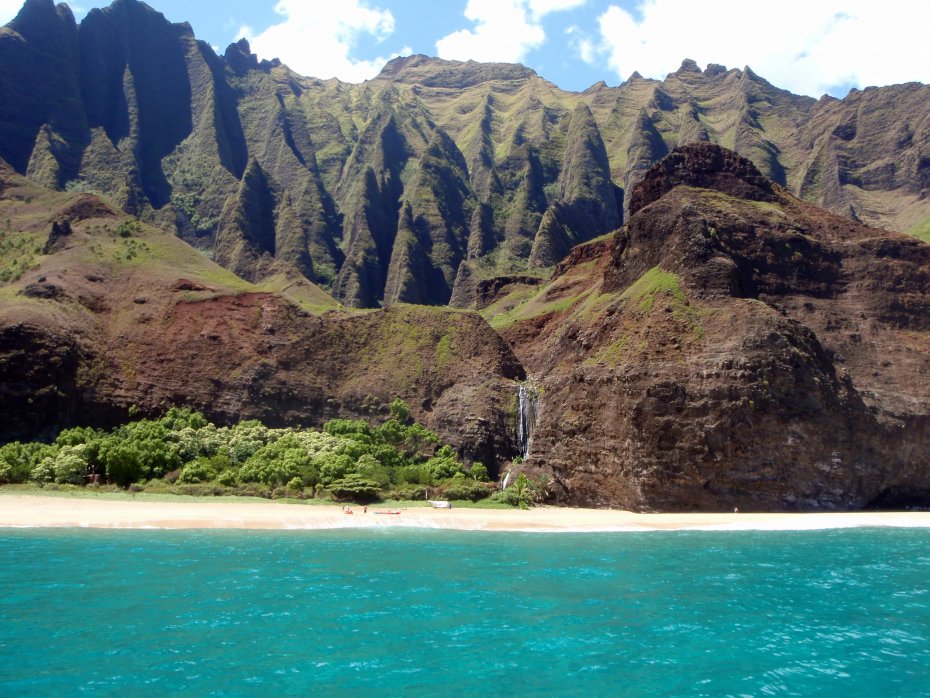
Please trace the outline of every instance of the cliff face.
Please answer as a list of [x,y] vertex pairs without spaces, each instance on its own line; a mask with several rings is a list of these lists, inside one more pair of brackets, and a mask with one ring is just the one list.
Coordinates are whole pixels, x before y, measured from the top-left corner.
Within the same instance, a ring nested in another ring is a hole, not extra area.
[[0,235],[0,397],[0,441],[53,435],[63,427],[78,424],[105,426],[126,421],[131,405],[154,415],[177,403],[194,407],[221,423],[254,417],[270,425],[315,425],[335,416],[384,421],[393,398],[404,397],[417,417],[470,457],[491,467],[513,454],[510,419],[512,397],[525,373],[507,345],[476,313],[398,304],[380,312],[348,312],[299,276],[278,273],[257,286],[237,278],[170,234],[136,223],[94,196],[46,192],[4,168],[0,168],[0,216],[14,228]]
[[[391,60],[378,78],[359,85],[301,77],[274,60],[259,62],[242,40],[219,57],[184,24],[174,25],[139,0],[118,0],[104,10],[93,10],[77,27],[69,10],[48,0],[29,0],[16,20],[0,31],[0,157],[44,186],[102,193],[121,208],[216,254],[229,267],[253,280],[288,268],[323,286],[347,305],[368,307],[398,301],[467,306],[484,279],[551,267],[574,246],[617,228],[631,207],[628,195],[654,163],[683,144],[713,141],[750,159],[761,173],[807,201],[867,224],[924,234],[930,224],[928,140],[930,136],[930,96],[925,85],[912,84],[854,92],[843,100],[802,98],[776,88],[752,72],[712,66],[703,72],[690,60],[662,82],[634,77],[617,88],[599,84],[582,93],[564,92],[523,66],[453,62],[416,56]],[[267,225],[260,208],[243,206],[243,196],[255,195],[254,167],[261,172],[279,244],[271,251],[255,241],[254,232]]]
[[527,467],[553,475],[559,495],[570,502],[648,509],[840,509],[928,500],[930,489],[927,449],[930,430],[930,246],[907,236],[876,230],[814,208],[766,181],[749,161],[706,143],[684,147],[650,170],[633,194],[634,212],[628,224],[611,238],[577,248],[556,270],[555,278],[538,289],[506,288],[484,313],[512,345],[539,389],[539,418]]
[[[280,248],[287,211],[272,204],[277,183],[252,163],[223,220],[256,209],[263,226],[250,229],[248,240],[267,265],[257,283],[250,283],[219,267],[177,237],[134,221],[94,195],[48,192],[0,165],[0,220],[8,220],[0,246],[0,440],[48,435],[71,424],[109,425],[124,420],[133,404],[153,415],[174,404],[191,405],[221,422],[254,417],[272,425],[315,424],[335,416],[381,419],[396,395],[408,401],[415,415],[468,456],[496,470],[531,444],[522,468],[553,477],[552,495],[565,503],[661,510],[796,510],[841,509],[930,502],[930,246],[909,236],[873,229],[806,204],[762,176],[749,161],[708,143],[680,148],[650,170],[632,195],[633,216],[621,230],[574,248],[546,280],[527,274],[476,282],[473,301],[483,313],[397,303],[377,312],[348,311],[270,253]],[[535,396],[535,417],[518,404],[518,392]],[[405,207],[402,228],[413,230],[416,222]]]

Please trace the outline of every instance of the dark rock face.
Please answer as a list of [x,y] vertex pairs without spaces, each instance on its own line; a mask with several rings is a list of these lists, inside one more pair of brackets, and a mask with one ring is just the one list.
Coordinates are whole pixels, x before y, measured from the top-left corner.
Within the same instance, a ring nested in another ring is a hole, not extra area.
[[24,438],[54,437],[62,424],[79,423],[92,400],[85,402],[88,393],[80,389],[82,366],[93,366],[96,358],[71,333],[50,331],[34,325],[17,324],[0,327],[0,401],[3,423],[3,441]]
[[552,475],[559,496],[567,502],[661,510],[841,510],[913,500],[930,491],[927,457],[930,426],[930,246],[905,236],[872,229],[806,205],[761,180],[749,162],[710,146],[683,148],[652,170],[634,196],[644,203],[610,244],[579,247],[546,288],[543,296],[550,303],[591,289],[606,300],[584,310],[555,313],[515,325],[504,332],[534,380],[544,386],[529,467]]
[[18,15],[0,34],[0,63],[4,77],[0,84],[0,121],[3,125],[0,141],[0,157],[22,173],[28,173],[45,186],[59,187],[77,174],[80,163],[80,152],[86,124],[77,71],[78,62],[77,28],[71,11],[64,5],[56,7],[53,0],[28,0]]
[[292,269],[310,279],[313,275],[309,241],[287,199],[278,195],[279,189],[253,159],[245,171],[237,194],[229,199],[221,216],[214,247],[214,260],[243,278],[253,282]]
[[630,202],[630,215],[634,214],[678,186],[682,185],[717,190],[735,197],[761,201],[772,201],[777,198],[773,183],[763,176],[751,162],[733,152],[708,143],[696,143],[683,146],[673,152],[651,168],[633,191]]
[[583,103],[575,109],[569,123],[563,166],[559,183],[560,191],[559,198],[545,213],[535,237],[529,260],[531,266],[548,267],[557,263],[577,244],[618,228],[622,221],[623,194],[611,181],[609,160],[604,145],[590,109]]
[[94,10],[82,21],[79,36],[81,90],[90,129],[102,128],[111,143],[116,144],[128,138],[136,142],[137,185],[154,208],[161,208],[170,201],[171,189],[160,162],[175,150],[193,131],[192,88],[187,63],[187,44],[194,41],[190,27],[168,24],[162,16],[138,0],[118,0],[105,10]]
[[43,254],[49,255],[58,249],[63,245],[66,238],[72,234],[70,219],[65,218],[58,221],[53,222],[49,236],[43,249]]

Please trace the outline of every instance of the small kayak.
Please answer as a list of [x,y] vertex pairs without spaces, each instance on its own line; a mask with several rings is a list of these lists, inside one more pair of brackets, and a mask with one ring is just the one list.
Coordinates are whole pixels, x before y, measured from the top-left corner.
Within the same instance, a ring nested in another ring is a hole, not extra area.
[[402,511],[396,510],[391,510],[387,511],[378,511],[374,512],[375,514],[380,515],[400,515]]

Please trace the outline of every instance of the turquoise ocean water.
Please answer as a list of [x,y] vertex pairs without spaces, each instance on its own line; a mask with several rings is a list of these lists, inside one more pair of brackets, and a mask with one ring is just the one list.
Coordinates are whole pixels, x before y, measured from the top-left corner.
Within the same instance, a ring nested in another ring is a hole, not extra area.
[[384,529],[329,532],[98,531],[0,530],[0,696],[330,695],[839,696],[930,696],[930,530],[857,530],[798,532],[668,532],[601,534],[516,534]]

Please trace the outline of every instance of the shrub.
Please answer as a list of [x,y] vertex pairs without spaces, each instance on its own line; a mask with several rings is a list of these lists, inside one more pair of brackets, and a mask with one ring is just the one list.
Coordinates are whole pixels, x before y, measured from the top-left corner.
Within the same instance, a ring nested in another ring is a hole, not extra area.
[[468,471],[469,475],[476,481],[488,482],[490,479],[487,467],[482,462],[475,462]]
[[525,474],[520,473],[512,484],[503,491],[502,499],[507,503],[522,509],[527,509],[532,501],[532,497],[529,486],[529,481]]
[[450,478],[462,471],[462,466],[457,460],[451,447],[447,445],[439,449],[435,456],[429,459],[426,464],[430,471],[434,479],[445,479]]
[[47,457],[53,456],[57,451],[56,447],[45,444],[12,442],[0,447],[0,484],[14,484],[23,483],[30,479],[32,471]]
[[343,478],[332,482],[329,486],[329,490],[335,499],[342,501],[349,500],[359,502],[372,501],[377,499],[380,489],[378,482],[366,479],[356,473],[350,473]]
[[370,454],[365,454],[358,459],[355,466],[355,471],[364,478],[377,482],[381,488],[385,487],[391,483],[391,474],[389,469],[383,466],[379,460]]
[[454,481],[448,485],[443,487],[443,496],[449,500],[459,500],[478,501],[488,497],[494,492],[493,485],[467,480],[462,481]]
[[30,471],[30,479],[40,484],[50,483],[54,481],[55,473],[53,457],[46,457]]
[[433,472],[429,466],[425,463],[418,463],[405,466],[399,469],[396,476],[399,482],[417,485],[432,485],[434,481]]
[[426,499],[427,491],[425,487],[417,485],[402,485],[395,488],[388,493],[388,497],[393,499],[414,501]]
[[409,454],[418,454],[426,450],[428,447],[438,445],[440,442],[437,435],[419,424],[416,423],[407,428],[404,445]]
[[177,481],[181,484],[193,484],[209,482],[213,480],[217,477],[217,472],[210,461],[210,459],[204,458],[199,458],[184,466]]
[[54,460],[54,479],[56,483],[80,485],[85,483],[88,470],[88,462],[85,455],[85,445],[81,444],[76,446],[66,446],[60,449]]
[[74,446],[91,442],[97,440],[99,436],[97,432],[93,429],[88,427],[75,427],[77,428],[66,429],[61,432],[55,440],[56,446]]
[[392,418],[401,424],[410,424],[411,416],[410,410],[405,401],[398,397],[393,400],[390,406],[390,411]]
[[132,444],[110,437],[102,443],[100,451],[100,459],[105,469],[107,479],[123,487],[127,487],[142,477],[143,471],[141,455],[138,449]]
[[325,423],[323,428],[325,433],[333,435],[344,435],[355,436],[360,435],[371,436],[371,429],[368,423],[362,420],[334,419]]
[[548,488],[551,482],[547,476],[541,476],[532,480],[521,472],[512,484],[503,491],[502,500],[514,506],[518,506],[522,509],[526,509],[532,504],[544,501],[548,495]]
[[425,487],[446,480],[455,480],[446,485],[459,488],[457,496],[474,498],[483,490],[467,486],[487,477],[487,469],[477,463],[467,473],[450,446],[441,446],[437,435],[410,420],[409,410],[403,401],[395,400],[391,407],[392,418],[374,429],[364,420],[335,419],[327,423],[323,431],[304,429],[271,429],[254,420],[220,428],[207,422],[203,415],[186,408],[172,408],[159,419],[138,419],[107,433],[84,427],[63,430],[53,445],[13,443],[0,447],[0,484],[34,479],[47,484],[83,484],[88,473],[105,473],[109,481],[125,488],[142,481],[163,491],[188,490],[207,493],[235,487],[263,496],[306,488],[319,493],[332,489],[337,496],[367,499],[396,484],[407,486],[401,496],[421,498]]
[[193,411],[187,408],[171,407],[158,422],[170,431],[179,431],[185,428],[189,428],[197,430],[207,426],[208,422],[205,417],[201,413]]
[[344,454],[331,453],[319,456],[314,460],[319,469],[319,480],[323,485],[328,485],[335,481],[343,478],[352,472],[355,464],[352,458]]
[[318,471],[314,460],[293,436],[286,435],[258,450],[239,470],[239,477],[244,481],[253,481],[276,486],[283,485],[295,478],[300,478],[307,484],[315,484],[318,479]]
[[393,446],[403,443],[407,437],[407,428],[396,419],[391,419],[383,423],[373,434],[374,438],[377,443],[386,444]]

